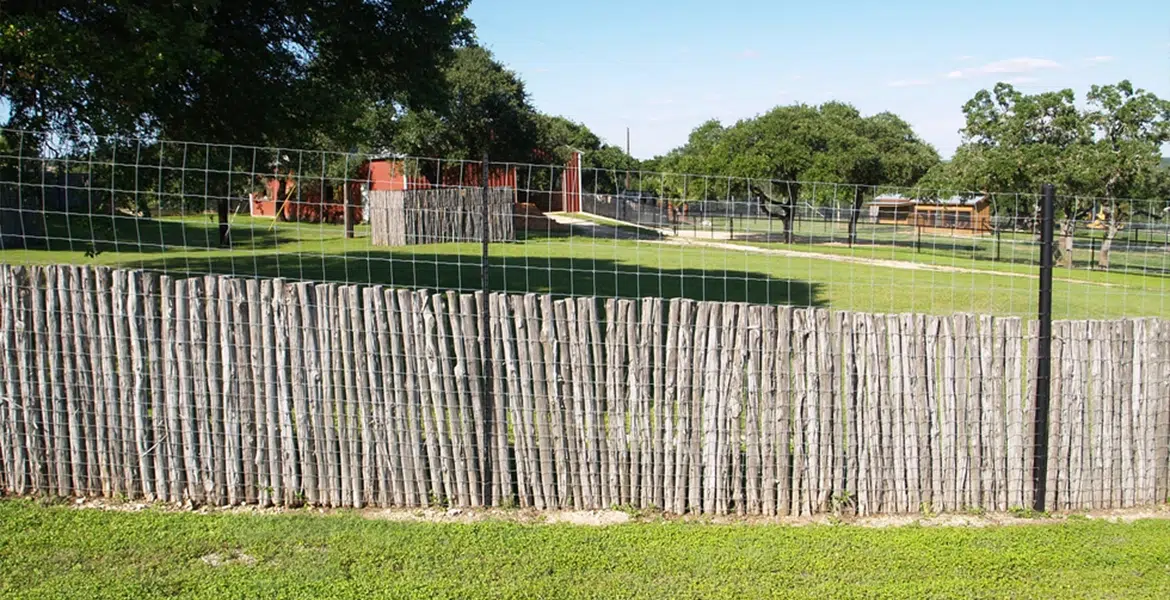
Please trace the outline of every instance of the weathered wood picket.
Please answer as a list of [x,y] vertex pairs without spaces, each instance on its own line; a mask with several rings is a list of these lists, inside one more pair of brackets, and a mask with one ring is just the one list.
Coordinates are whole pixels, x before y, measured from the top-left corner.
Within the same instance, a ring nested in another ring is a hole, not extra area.
[[[343,506],[508,505],[554,508],[656,507],[678,513],[803,515],[846,509],[860,514],[1009,509],[1030,503],[1036,328],[1017,318],[862,314],[736,303],[467,294],[209,276],[180,279],[155,273],[66,266],[0,268],[0,486],[6,493],[126,497],[179,503]],[[1165,501],[1170,484],[1170,323],[1153,319],[1056,322],[1048,501],[1059,510],[1119,508]],[[485,413],[480,375],[493,374],[494,413]],[[479,331],[480,311],[489,311],[489,332]],[[493,364],[481,364],[489,339]]]
[[[451,242],[472,242],[482,240],[482,211],[483,193],[481,189],[463,187],[401,191],[374,191],[369,193],[371,241],[375,246],[394,246]],[[492,189],[488,191],[489,213],[488,229],[491,242],[516,240],[514,217],[515,191],[510,189]]]

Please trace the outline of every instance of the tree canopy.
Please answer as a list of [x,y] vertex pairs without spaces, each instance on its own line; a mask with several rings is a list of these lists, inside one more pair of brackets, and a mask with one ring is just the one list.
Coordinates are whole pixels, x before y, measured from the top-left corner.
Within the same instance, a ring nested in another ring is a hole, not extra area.
[[323,131],[339,143],[352,144],[353,122],[363,116],[369,103],[406,106],[431,106],[441,103],[447,90],[433,75],[451,56],[454,48],[471,39],[472,25],[463,15],[469,0],[438,0],[427,2],[288,0],[161,2],[133,2],[129,0],[75,0],[13,3],[0,12],[0,95],[9,105],[8,127],[88,133],[135,133],[179,139],[274,145],[305,145]]
[[528,162],[539,164],[565,164],[575,151],[581,151],[585,168],[612,169],[635,169],[638,163],[618,147],[606,144],[585,125],[560,116],[542,114],[535,109],[519,76],[495,60],[490,51],[475,45],[456,50],[454,61],[443,71],[442,81],[447,92],[446,101],[435,107],[397,112],[395,106],[380,110],[381,144],[404,154],[475,160],[487,149],[493,161]]
[[911,185],[939,161],[937,152],[917,136],[906,122],[890,112],[864,117],[848,103],[830,102],[817,106],[799,104],[777,107],[761,115],[724,127],[717,121],[707,121],[692,131],[687,143],[658,160],[667,169],[698,174],[791,182],[806,181],[869,185]]
[[[793,208],[799,196],[815,202],[847,200],[859,205],[863,195],[882,185],[911,186],[940,160],[937,151],[918,137],[908,123],[890,112],[863,117],[857,109],[847,103],[829,102],[818,106],[799,104],[777,107],[761,115],[724,127],[717,121],[708,121],[693,130],[685,145],[656,160],[657,165],[668,171],[725,177],[730,179],[704,181],[701,190],[691,189],[681,191],[682,196],[693,198],[702,195],[753,197],[779,206],[775,211],[784,219],[786,235],[790,236]],[[814,190],[801,183],[811,181],[854,186],[822,186]]]
[[536,140],[535,115],[523,82],[516,74],[496,61],[488,50],[475,45],[457,49],[454,58],[438,78],[446,90],[446,101],[434,107],[405,111],[391,126],[390,144],[397,151],[414,155],[453,158],[478,159],[488,150],[495,160],[519,161],[528,159]]
[[1170,103],[1123,80],[1115,85],[1093,86],[1086,95],[1084,108],[1077,105],[1075,93],[1070,89],[1027,95],[1004,83],[977,93],[963,108],[967,124],[961,132],[964,139],[950,162],[936,166],[919,184],[924,187],[970,190],[1000,196],[998,208],[1020,217],[1035,211],[1034,196],[1045,182],[1058,186],[1058,217],[1062,219],[1061,239],[1062,264],[1071,265],[1075,223],[1091,214],[1106,216],[1107,237],[1098,262],[1108,267],[1110,241],[1134,209],[1145,210],[1151,217],[1162,218],[1147,207],[1133,207],[1130,198],[1152,198],[1166,193],[1166,176],[1161,168],[1161,146],[1170,140]]

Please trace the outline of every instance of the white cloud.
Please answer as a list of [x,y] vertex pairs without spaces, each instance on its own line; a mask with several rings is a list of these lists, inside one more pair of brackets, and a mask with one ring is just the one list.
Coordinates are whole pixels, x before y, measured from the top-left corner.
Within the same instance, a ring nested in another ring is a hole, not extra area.
[[1005,79],[1004,82],[1010,84],[1016,85],[1017,84],[1024,84],[1036,82],[1038,78],[1027,76],[1019,76]]
[[909,87],[915,87],[929,85],[928,81],[920,79],[911,79],[907,80],[896,80],[888,82],[887,86],[896,88]]
[[804,76],[800,74],[796,74],[791,77],[792,82],[793,81],[797,81],[801,80],[805,77]]
[[1040,58],[1020,57],[991,62],[975,68],[956,70],[947,74],[947,78],[956,79],[973,77],[983,75],[1015,75],[1045,70],[1057,69],[1062,68],[1061,64],[1053,60]]
[[978,70],[984,73],[1007,73],[1011,74],[1032,72],[1039,70],[1061,68],[1060,64],[1054,61],[1048,59],[1026,58],[1015,58],[995,62],[985,65]]
[[754,59],[759,57],[759,53],[757,50],[748,48],[744,50],[740,55],[740,58],[745,59]]
[[1090,65],[1096,65],[1105,63],[1110,62],[1115,58],[1107,55],[1103,55],[1101,56],[1096,56],[1085,59],[1085,62]]

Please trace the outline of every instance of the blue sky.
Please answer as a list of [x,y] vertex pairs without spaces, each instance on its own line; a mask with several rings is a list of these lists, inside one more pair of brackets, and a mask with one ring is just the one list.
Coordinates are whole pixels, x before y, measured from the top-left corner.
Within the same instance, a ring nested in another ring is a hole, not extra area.
[[683,144],[691,129],[710,117],[729,124],[779,105],[800,102],[816,104],[833,99],[850,102],[866,115],[886,110],[900,114],[947,158],[953,152],[963,123],[961,105],[977,91],[1006,79],[1026,93],[1072,87],[1080,99],[1093,83],[1115,83],[1123,78],[1170,99],[1170,11],[1162,0],[1066,1],[1038,0],[959,2],[865,2],[853,1],[785,3],[764,0],[651,2],[606,0],[569,3],[546,0],[475,0],[469,10],[480,42],[523,78],[537,108],[582,122],[611,143],[625,144],[625,128],[630,127],[632,154],[644,159]]

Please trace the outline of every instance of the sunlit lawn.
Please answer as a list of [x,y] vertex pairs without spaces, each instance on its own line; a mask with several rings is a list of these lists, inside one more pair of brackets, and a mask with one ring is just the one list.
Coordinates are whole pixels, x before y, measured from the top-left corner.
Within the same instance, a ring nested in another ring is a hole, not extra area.
[[[789,250],[782,255],[672,243],[527,233],[521,241],[491,245],[490,284],[494,291],[633,297],[654,296],[820,306],[846,310],[948,314],[957,311],[1028,316],[1037,309],[1035,267],[1024,262],[990,261],[935,245],[920,252],[911,247],[734,242],[754,247]],[[51,222],[46,249],[0,251],[0,261],[16,264],[74,263],[165,270],[171,273],[223,273],[439,289],[480,290],[480,245],[476,243],[429,244],[401,248],[371,247],[368,226],[358,226],[357,238],[345,239],[342,226],[286,223],[240,216],[232,220],[233,249],[218,248],[218,228],[212,217],[205,216],[144,220],[132,218],[82,217]],[[1057,318],[1097,318],[1170,315],[1165,276],[1126,269],[1109,273],[1079,269],[1058,269],[1054,303]],[[945,268],[901,268],[844,260],[826,260],[815,255],[831,254],[847,259],[878,259]]]
[[39,506],[32,501],[0,501],[0,598],[942,598],[1170,598],[1170,521],[1156,520],[1119,524],[1081,519],[1055,524],[976,528],[912,526],[876,529],[845,525],[794,526],[648,522],[599,527],[485,521],[473,524],[378,521],[350,514],[203,514],[158,511],[126,512]]

